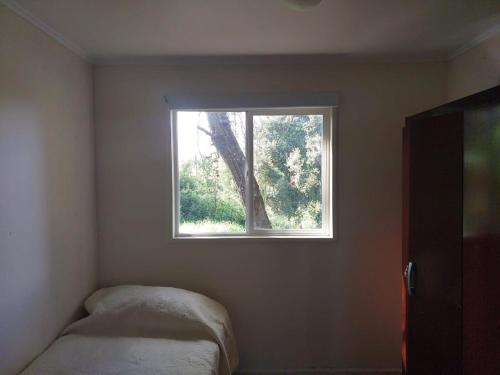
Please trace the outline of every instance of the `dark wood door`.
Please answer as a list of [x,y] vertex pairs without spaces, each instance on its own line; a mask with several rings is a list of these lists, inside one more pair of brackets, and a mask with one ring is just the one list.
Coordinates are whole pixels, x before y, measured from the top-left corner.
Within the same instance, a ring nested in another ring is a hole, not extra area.
[[464,375],[500,375],[500,93],[498,93],[496,102],[466,110],[464,117],[464,207],[463,284],[463,331]]
[[457,375],[462,373],[462,219],[463,145],[463,112],[456,112],[443,115],[408,119],[404,132],[403,205],[403,270],[410,261],[412,265],[410,277],[413,281],[412,295],[408,294],[407,278],[404,278],[403,319],[403,366],[406,374],[411,375],[431,374],[436,375]]

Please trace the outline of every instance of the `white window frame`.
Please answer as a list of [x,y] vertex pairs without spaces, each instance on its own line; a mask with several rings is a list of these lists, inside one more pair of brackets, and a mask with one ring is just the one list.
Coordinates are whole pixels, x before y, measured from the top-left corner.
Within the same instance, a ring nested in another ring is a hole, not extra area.
[[[249,238],[283,238],[336,239],[335,190],[335,175],[336,107],[332,106],[305,107],[252,108],[183,108],[170,110],[172,163],[173,229],[173,239]],[[180,224],[179,216],[180,212],[179,173],[178,159],[177,112],[244,112],[246,125],[245,142],[245,153],[247,162],[246,197],[246,229],[245,233],[232,233],[216,232],[189,234],[179,232]],[[254,227],[254,214],[252,197],[253,193],[253,185],[248,177],[253,174],[253,117],[261,115],[291,115],[289,114],[304,115],[323,115],[322,161],[321,165],[322,187],[322,229],[294,230],[260,229]]]

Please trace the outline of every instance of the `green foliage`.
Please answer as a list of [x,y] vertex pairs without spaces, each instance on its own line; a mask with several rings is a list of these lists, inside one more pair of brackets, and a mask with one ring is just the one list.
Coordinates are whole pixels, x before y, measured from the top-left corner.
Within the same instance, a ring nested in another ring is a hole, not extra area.
[[213,172],[219,170],[214,166],[220,163],[216,160],[205,160],[197,165],[200,175],[196,176],[193,171],[194,167],[194,163],[186,163],[180,171],[180,219],[181,223],[188,222],[196,222],[209,219],[218,222],[229,222],[234,223],[245,226],[245,213],[241,203],[235,197],[231,192],[225,191],[224,187],[217,183],[217,177]]
[[[254,172],[265,203],[267,213],[274,229],[304,229],[321,228],[322,220],[321,154],[322,132],[322,116],[292,116],[263,116],[254,128]],[[180,183],[180,216],[181,228],[189,233],[202,232],[243,232],[245,225],[245,210],[236,186],[229,170],[220,156],[215,152],[184,163],[179,171]]]
[[321,160],[322,120],[321,116],[270,116],[262,120],[254,131],[255,137],[255,173],[266,204],[270,209],[268,213],[274,228],[290,229],[307,228],[321,228]]
[[206,219],[205,220],[192,222],[187,222],[181,223],[180,228],[181,233],[241,233],[245,231],[245,226],[233,222],[217,221]]

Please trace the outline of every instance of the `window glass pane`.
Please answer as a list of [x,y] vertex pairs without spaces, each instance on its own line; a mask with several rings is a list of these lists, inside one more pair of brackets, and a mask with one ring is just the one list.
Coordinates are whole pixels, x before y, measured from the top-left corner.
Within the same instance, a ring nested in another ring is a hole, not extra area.
[[259,115],[253,117],[254,174],[256,181],[254,185],[254,226],[259,229],[296,230],[322,228],[322,174],[321,170],[322,158],[323,115]]
[[183,234],[210,233],[245,233],[245,212],[244,205],[246,160],[245,151],[245,112],[205,112],[177,111],[177,139],[180,207],[179,218],[179,232]]

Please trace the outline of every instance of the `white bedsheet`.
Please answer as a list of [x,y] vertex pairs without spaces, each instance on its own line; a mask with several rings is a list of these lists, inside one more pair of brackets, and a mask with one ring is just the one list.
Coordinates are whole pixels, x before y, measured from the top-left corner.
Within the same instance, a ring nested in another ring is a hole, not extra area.
[[34,361],[21,375],[184,375],[197,374],[230,375],[238,365],[238,352],[228,313],[224,307],[215,301],[203,295],[180,289],[165,287],[133,286],[129,285],[101,289],[87,299],[85,306],[90,315],[72,324],[64,330],[63,335],[50,346],[47,351]]
[[163,375],[218,375],[219,359],[219,349],[217,344],[211,341],[203,340],[192,341],[157,338],[123,337],[101,337],[74,335],[68,335],[60,338],[55,342],[22,373],[22,375]]

